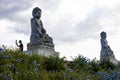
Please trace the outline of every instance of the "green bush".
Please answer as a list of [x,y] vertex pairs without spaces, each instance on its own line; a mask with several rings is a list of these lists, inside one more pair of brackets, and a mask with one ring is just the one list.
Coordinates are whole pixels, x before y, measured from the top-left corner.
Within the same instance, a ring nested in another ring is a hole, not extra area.
[[95,59],[94,58],[91,62],[90,60],[89,67],[90,72],[94,74],[95,73],[99,71],[100,71],[100,67],[99,64],[100,62]]
[[120,69],[119,65],[117,66],[113,64],[108,61],[104,62],[100,62],[94,59],[90,61],[90,60],[85,57],[80,55],[74,59],[73,60],[73,64],[71,67],[67,66],[66,65],[64,58],[59,58],[59,56],[52,56],[46,57],[42,55],[38,55],[32,54],[34,55],[29,55],[22,53],[18,51],[12,50],[7,50],[4,52],[0,52],[0,80],[111,80],[115,79],[118,80],[120,79],[119,74],[120,76]]
[[108,60],[106,61],[102,61],[99,65],[102,69],[107,70],[111,70],[109,69],[114,70],[118,67],[116,66]]
[[50,56],[46,59],[45,64],[45,69],[48,71],[59,71],[64,69],[64,58],[59,58],[59,56]]
[[90,60],[85,57],[81,55],[80,55],[74,59],[73,60],[75,66],[73,67],[76,69],[88,69],[88,64]]

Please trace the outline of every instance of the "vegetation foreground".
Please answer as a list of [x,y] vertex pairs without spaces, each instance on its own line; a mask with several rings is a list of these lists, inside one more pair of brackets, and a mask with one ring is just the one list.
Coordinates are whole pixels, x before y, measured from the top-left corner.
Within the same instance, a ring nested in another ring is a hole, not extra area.
[[74,58],[71,64],[66,61],[65,58],[66,57],[60,58],[57,56],[53,56],[47,57],[40,55],[29,55],[22,53],[18,51],[8,50],[7,50],[3,52],[0,52],[0,80],[120,80],[120,65],[118,65],[116,66],[108,61],[100,63],[100,62],[94,59],[92,60],[90,60],[85,57],[80,55]]

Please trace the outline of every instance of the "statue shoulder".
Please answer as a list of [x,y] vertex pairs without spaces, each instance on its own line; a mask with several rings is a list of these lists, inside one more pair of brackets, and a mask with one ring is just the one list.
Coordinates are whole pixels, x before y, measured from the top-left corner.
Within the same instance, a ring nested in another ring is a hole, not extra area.
[[37,19],[35,18],[31,18],[31,24],[35,23],[36,24],[37,23]]
[[31,21],[36,21],[36,19],[35,18],[31,18]]

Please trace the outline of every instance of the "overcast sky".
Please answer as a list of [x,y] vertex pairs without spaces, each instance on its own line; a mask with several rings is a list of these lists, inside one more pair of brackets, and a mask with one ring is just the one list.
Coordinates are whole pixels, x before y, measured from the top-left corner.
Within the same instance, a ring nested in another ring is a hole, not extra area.
[[30,39],[31,30],[30,25],[30,20],[32,17],[32,11],[34,7],[38,7],[42,9],[42,15],[41,19],[42,19],[44,27],[47,31],[47,32],[53,39],[55,46],[55,50],[60,53],[60,57],[66,56],[68,60],[69,59],[73,58],[79,54],[87,57],[88,58],[92,59],[96,57],[98,60],[100,57],[100,49],[101,51],[100,42],[100,32],[103,31],[107,32],[107,37],[108,43],[114,52],[115,55],[118,60],[120,60],[120,48],[119,50],[120,44],[120,0],[36,0],[32,1],[28,0],[0,0],[0,45],[5,44],[3,45],[12,46],[15,48],[15,41],[18,40],[22,40],[24,44],[24,50],[26,50],[26,44],[29,43]]

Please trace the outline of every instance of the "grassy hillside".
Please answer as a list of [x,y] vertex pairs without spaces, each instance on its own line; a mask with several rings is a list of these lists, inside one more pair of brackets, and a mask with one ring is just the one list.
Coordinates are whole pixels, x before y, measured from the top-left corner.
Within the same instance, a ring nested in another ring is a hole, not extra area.
[[73,59],[72,63],[69,63],[69,61],[64,61],[65,57],[61,58],[60,58],[57,56],[53,56],[47,57],[40,55],[29,55],[22,53],[18,51],[8,50],[4,51],[6,52],[0,52],[0,80],[120,80],[120,66],[118,65],[116,66],[108,61],[100,63],[99,61],[95,60],[95,59],[90,61],[90,60],[83,56],[79,55],[75,58]]

